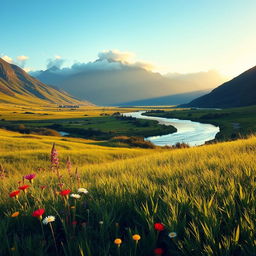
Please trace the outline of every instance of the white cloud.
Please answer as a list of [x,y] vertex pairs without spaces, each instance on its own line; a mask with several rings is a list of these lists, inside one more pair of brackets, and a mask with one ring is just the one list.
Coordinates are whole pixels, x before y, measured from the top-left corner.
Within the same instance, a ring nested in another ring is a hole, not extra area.
[[150,63],[145,61],[141,61],[135,60],[136,55],[134,53],[130,52],[123,52],[119,50],[104,50],[98,54],[99,59],[96,61],[101,61],[106,60],[111,63],[112,62],[118,62],[122,64],[127,65],[131,67],[140,68],[144,69],[148,71],[151,71],[155,69],[155,67],[154,65]]
[[127,63],[131,63],[133,58],[135,57],[135,54],[131,52],[122,52],[118,50],[104,50],[98,54],[99,60],[107,60],[111,62],[111,61],[116,62]]
[[62,57],[58,55],[55,55],[55,59],[62,59]]
[[62,59],[62,57],[58,55],[55,55],[57,56],[53,56],[55,57],[53,58],[48,59],[47,68],[48,69],[52,68],[53,67],[61,68],[61,67],[65,61],[66,60]]
[[22,69],[26,72],[27,72],[27,73],[32,71],[33,69],[29,67],[26,67]]
[[10,57],[6,55],[5,55],[1,57],[2,59],[9,63],[12,63],[13,61],[14,60]]
[[22,56],[17,56],[17,60],[20,61],[25,61],[29,59],[29,57],[24,55],[20,55]]

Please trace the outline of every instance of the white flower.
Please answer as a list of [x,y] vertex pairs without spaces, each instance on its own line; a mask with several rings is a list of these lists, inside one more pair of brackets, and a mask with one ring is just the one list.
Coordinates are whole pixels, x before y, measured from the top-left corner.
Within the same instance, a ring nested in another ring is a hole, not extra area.
[[105,223],[103,221],[99,221],[99,224],[102,225]]
[[79,199],[81,196],[78,194],[71,194],[70,197],[77,199]]
[[47,225],[47,224],[55,221],[55,217],[53,216],[48,216],[44,218],[42,222],[43,222],[43,224]]
[[79,188],[78,191],[78,193],[82,193],[86,194],[89,193],[87,189],[83,188]]
[[175,238],[177,235],[177,233],[175,232],[170,232],[168,236],[171,238]]

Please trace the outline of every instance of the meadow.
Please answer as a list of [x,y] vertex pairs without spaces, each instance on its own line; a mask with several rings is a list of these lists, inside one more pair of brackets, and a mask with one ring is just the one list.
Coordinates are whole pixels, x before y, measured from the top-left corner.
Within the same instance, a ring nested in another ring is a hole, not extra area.
[[[137,109],[110,107],[106,108],[100,107],[86,107],[65,109],[54,107],[42,108],[29,108],[23,107],[11,109],[7,108],[0,108],[0,128],[19,132],[25,134],[33,134],[59,136],[63,132],[70,137],[87,138],[98,140],[108,140],[118,136],[143,137],[141,138],[172,133],[177,130],[171,126],[160,125],[157,121],[138,119],[122,116],[122,112],[136,111]],[[110,145],[114,145],[113,140]],[[144,142],[142,146],[147,146]],[[147,145],[151,147],[154,145]]]
[[252,256],[256,254],[255,224],[256,214],[256,202],[255,198],[256,186],[256,137],[252,136],[247,139],[183,149],[153,149],[113,148],[96,145],[90,140],[32,135],[22,135],[18,133],[1,130],[0,158],[1,168],[0,191],[0,237],[1,241],[0,255],[86,255],[90,256],[119,255],[130,256],[141,255],[182,255],[186,256],[211,255],[237,255]]

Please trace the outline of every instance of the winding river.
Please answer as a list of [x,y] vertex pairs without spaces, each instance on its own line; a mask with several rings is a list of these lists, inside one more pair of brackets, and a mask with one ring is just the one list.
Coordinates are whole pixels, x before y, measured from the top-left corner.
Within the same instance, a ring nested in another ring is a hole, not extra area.
[[136,118],[151,120],[155,120],[159,122],[159,124],[170,125],[174,126],[177,130],[177,132],[165,135],[148,137],[144,139],[150,141],[154,144],[158,146],[162,146],[169,145],[169,146],[174,145],[179,142],[181,143],[183,142],[188,144],[191,146],[197,146],[202,145],[206,142],[215,138],[216,134],[220,131],[219,127],[213,125],[190,121],[191,120],[183,120],[172,118],[163,118],[159,117],[147,116],[141,115],[147,111],[139,111],[137,112],[123,113],[124,116],[130,116]]

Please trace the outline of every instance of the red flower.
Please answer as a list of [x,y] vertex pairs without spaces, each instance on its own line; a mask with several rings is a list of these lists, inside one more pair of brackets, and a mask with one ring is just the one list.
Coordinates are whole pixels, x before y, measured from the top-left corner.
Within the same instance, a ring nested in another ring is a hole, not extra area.
[[60,191],[60,195],[64,196],[68,196],[71,191],[72,190],[66,189],[68,190],[64,190]]
[[76,226],[78,222],[75,220],[73,222],[72,220],[72,225],[75,226]]
[[155,223],[154,226],[155,230],[159,231],[163,231],[165,227],[162,223]]
[[24,190],[23,191],[27,189],[27,188],[31,186],[28,185],[24,185],[17,188],[20,190]]
[[18,197],[18,196],[20,192],[20,190],[17,190],[12,192],[8,195],[12,198],[13,197]]
[[162,255],[164,252],[165,251],[161,248],[156,248],[155,250],[154,248],[154,253],[157,255]]
[[41,219],[43,214],[45,213],[45,209],[39,209],[35,211],[32,213],[33,218],[34,217],[38,217],[37,218]]

